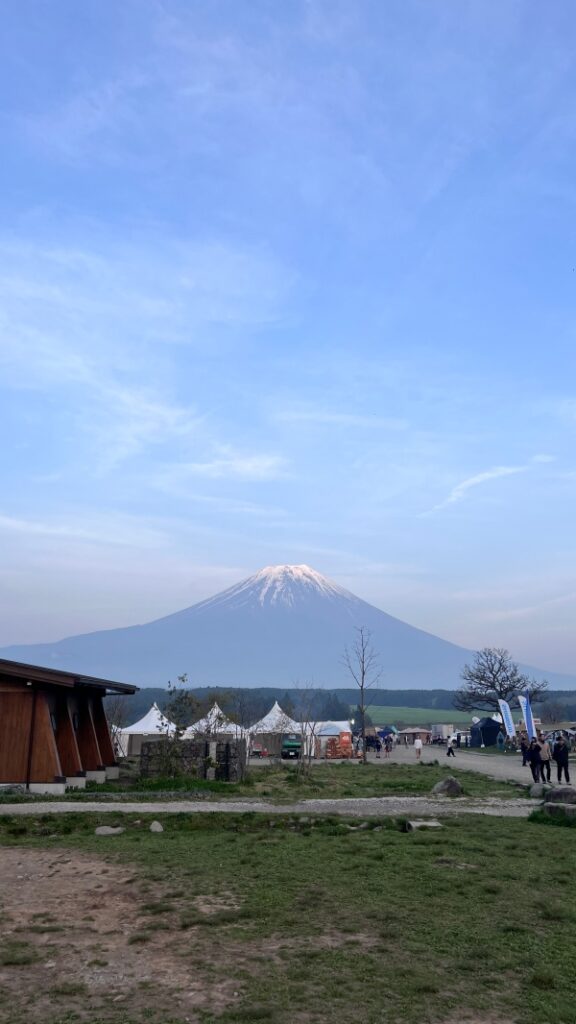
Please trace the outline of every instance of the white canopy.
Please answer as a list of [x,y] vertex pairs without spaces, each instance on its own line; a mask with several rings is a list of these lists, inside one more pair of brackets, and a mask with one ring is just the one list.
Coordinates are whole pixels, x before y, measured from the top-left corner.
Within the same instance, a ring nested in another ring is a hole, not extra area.
[[206,734],[210,735],[219,734],[231,734],[239,738],[244,735],[244,729],[239,725],[231,721],[224,713],[216,702],[205,717],[190,725],[185,731],[182,738],[187,740],[197,734]]
[[270,711],[261,719],[250,727],[249,732],[253,734],[297,733],[301,732],[301,725],[285,713],[281,708],[278,702],[276,701]]
[[350,721],[327,721],[316,724],[315,733],[316,736],[329,736],[338,735],[342,732],[351,732]]
[[158,734],[173,735],[177,727],[163,715],[155,701],[149,711],[139,721],[116,732],[114,737],[121,756],[127,756],[128,752],[129,737],[137,735],[141,736],[160,735]]

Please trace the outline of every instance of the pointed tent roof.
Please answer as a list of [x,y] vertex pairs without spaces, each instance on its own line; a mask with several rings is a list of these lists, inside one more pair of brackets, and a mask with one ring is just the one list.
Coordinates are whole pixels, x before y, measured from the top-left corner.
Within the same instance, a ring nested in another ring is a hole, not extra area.
[[244,732],[243,728],[239,725],[231,721],[224,713],[216,702],[209,711],[206,716],[189,726],[183,734],[183,738],[189,738],[196,734],[204,734],[231,733],[237,736],[242,736]]
[[281,733],[300,732],[301,728],[300,724],[285,713],[276,701],[268,713],[261,719],[250,727],[249,732],[253,734],[266,734]]
[[163,715],[155,701],[148,712],[137,722],[120,730],[122,734],[134,734],[145,735],[157,733],[166,733],[170,735],[174,733],[176,726]]

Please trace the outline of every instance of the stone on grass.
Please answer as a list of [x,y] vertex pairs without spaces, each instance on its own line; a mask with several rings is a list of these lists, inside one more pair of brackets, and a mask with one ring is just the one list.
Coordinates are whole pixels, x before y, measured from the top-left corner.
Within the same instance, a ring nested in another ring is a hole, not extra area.
[[529,787],[529,795],[531,798],[540,799],[544,798],[546,794],[551,790],[551,785],[548,783],[535,783]]
[[542,811],[549,816],[563,818],[576,817],[576,804],[566,804],[545,802],[542,807]]
[[576,804],[576,788],[569,786],[564,787],[555,787],[546,793],[544,800],[547,802],[563,804]]
[[453,797],[461,796],[463,792],[463,788],[459,781],[454,776],[447,776],[446,778],[436,783],[432,789],[432,794]]
[[164,829],[161,823],[155,820],[151,823],[149,828],[150,832],[157,833],[163,833]]
[[420,820],[408,820],[404,822],[403,831],[410,832],[425,828],[441,828],[442,826],[438,820],[434,819],[424,819]]
[[125,831],[124,827],[119,826],[115,827],[103,825],[104,826],[98,826],[95,830],[95,835],[100,836],[113,836],[121,834]]

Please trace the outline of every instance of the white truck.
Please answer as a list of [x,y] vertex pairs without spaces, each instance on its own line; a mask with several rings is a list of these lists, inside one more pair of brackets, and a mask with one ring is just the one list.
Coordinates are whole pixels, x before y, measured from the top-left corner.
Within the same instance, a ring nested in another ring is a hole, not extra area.
[[431,743],[444,744],[449,737],[453,736],[455,732],[453,724],[436,723],[431,726]]

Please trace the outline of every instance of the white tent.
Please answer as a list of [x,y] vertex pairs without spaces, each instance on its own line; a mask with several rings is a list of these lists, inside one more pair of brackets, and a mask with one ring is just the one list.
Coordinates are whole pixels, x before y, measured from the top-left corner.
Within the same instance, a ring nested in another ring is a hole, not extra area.
[[137,722],[116,732],[114,739],[118,752],[120,756],[129,756],[139,753],[143,741],[164,735],[171,736],[176,732],[176,726],[165,717],[160,710],[157,703],[153,703],[149,711]]
[[226,716],[216,702],[207,714],[207,715],[187,728],[183,734],[183,739],[188,739],[192,738],[196,735],[219,735],[221,734],[232,735],[237,738],[243,738],[245,731],[240,725],[233,722]]
[[260,734],[270,734],[301,733],[301,725],[284,712],[276,700],[270,711],[261,719],[249,728],[249,733],[253,735]]
[[351,726],[349,721],[327,721],[315,724],[314,732],[316,736],[323,737],[336,736],[343,732],[351,732]]

